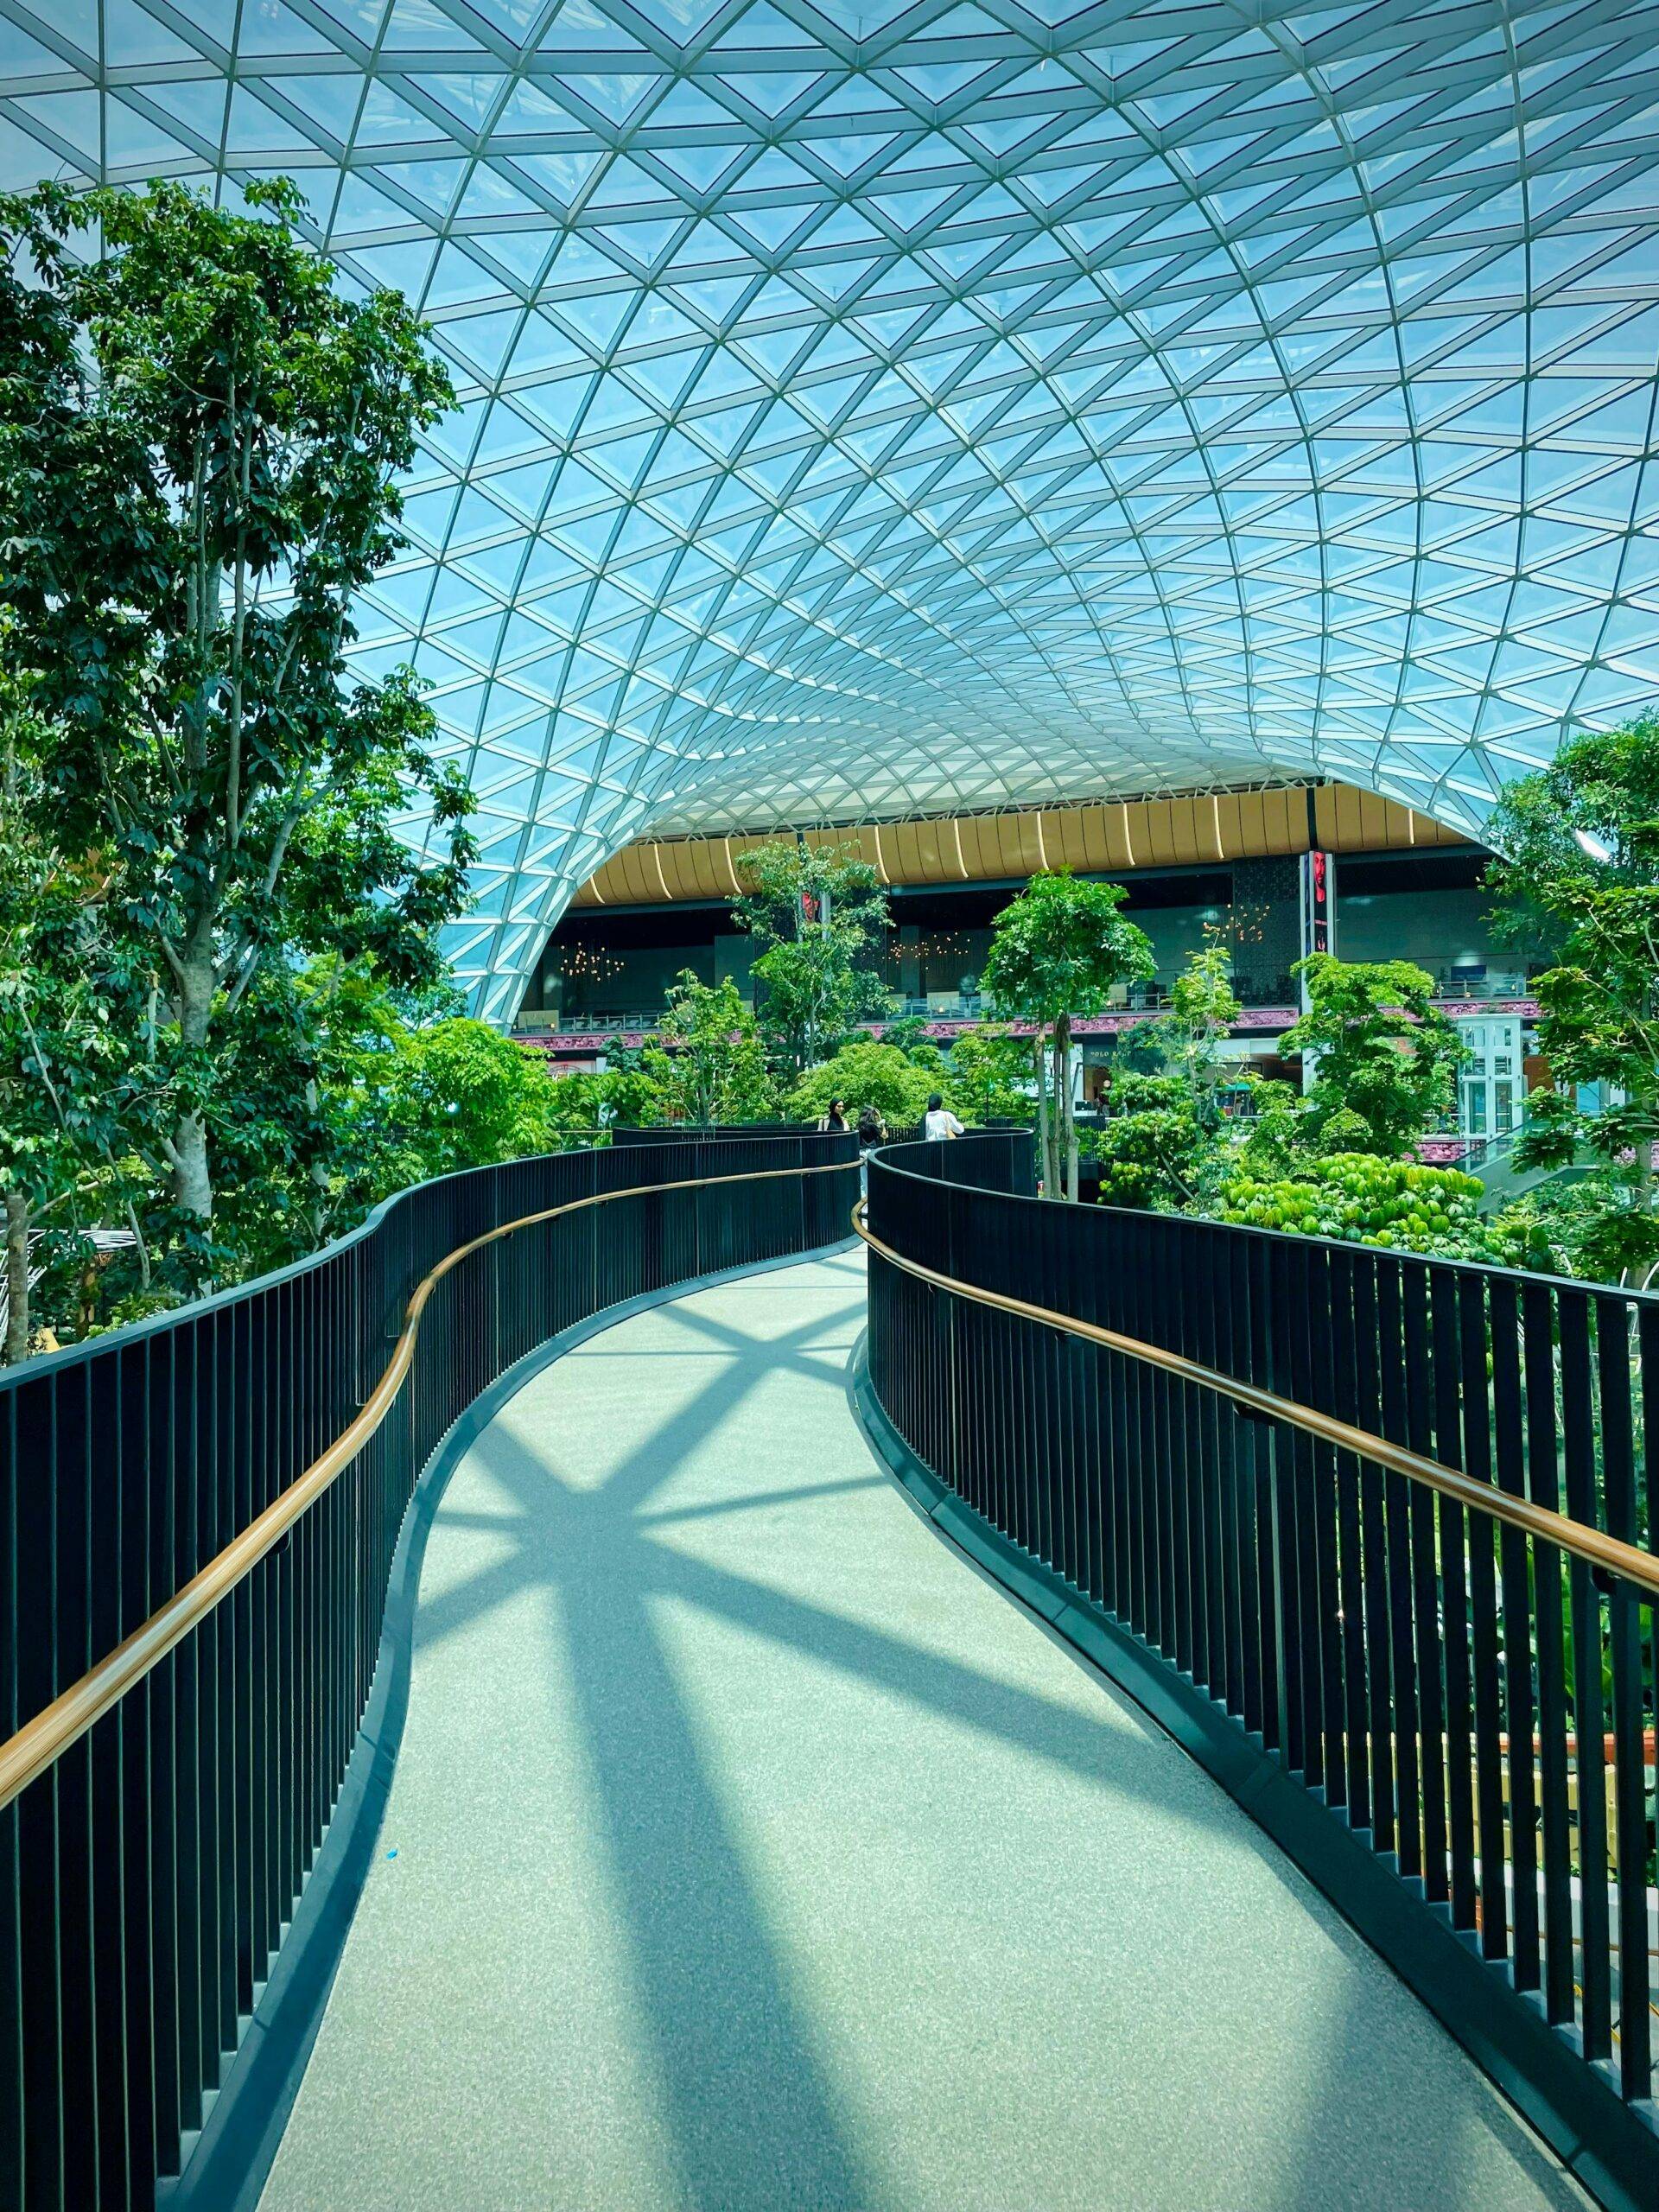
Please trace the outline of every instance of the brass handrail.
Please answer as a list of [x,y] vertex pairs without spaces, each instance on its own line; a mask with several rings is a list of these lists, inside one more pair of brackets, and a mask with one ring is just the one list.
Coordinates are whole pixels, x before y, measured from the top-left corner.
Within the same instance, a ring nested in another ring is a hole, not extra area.
[[410,1365],[423,1312],[442,1278],[483,1246],[544,1221],[616,1199],[674,1190],[848,1171],[857,1166],[854,1160],[660,1182],[587,1195],[501,1224],[451,1251],[423,1278],[412,1294],[391,1357],[363,1407],[336,1440],[221,1550],[141,1625],[0,1746],[0,1811],[5,1808],[124,1696],[228,1595],[361,1452],[383,1423]]
[[1278,1421],[1431,1489],[1463,1508],[1486,1515],[1637,1586],[1649,1597],[1659,1598],[1659,1556],[1550,1509],[1494,1487],[1374,1433],[1141,1339],[944,1274],[902,1255],[874,1236],[866,1223],[867,1203],[861,1199],[853,1207],[853,1228],[868,1248],[905,1272],[942,1289],[1137,1359],[1221,1396],[1250,1415]]

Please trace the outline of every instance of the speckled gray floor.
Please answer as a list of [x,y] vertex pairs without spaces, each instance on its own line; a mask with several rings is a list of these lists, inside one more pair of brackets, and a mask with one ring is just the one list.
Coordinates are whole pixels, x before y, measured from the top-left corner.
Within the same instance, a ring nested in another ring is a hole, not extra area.
[[862,1321],[862,1261],[849,1257],[740,1281],[632,1319],[562,1360],[512,1400],[454,1474],[426,1554],[410,1716],[384,1838],[264,2202],[269,2212],[681,2212],[881,2208],[881,2212],[1194,2212],[1274,2208],[1497,2212],[1585,2202],[1452,2042],[1199,1770],[941,1542],[873,1462],[844,1402],[843,1364]]

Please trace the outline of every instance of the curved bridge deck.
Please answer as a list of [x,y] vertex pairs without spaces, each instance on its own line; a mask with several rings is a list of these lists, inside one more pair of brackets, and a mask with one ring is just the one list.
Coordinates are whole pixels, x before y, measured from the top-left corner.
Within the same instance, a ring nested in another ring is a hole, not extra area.
[[848,1407],[843,1368],[863,1319],[861,1255],[729,1282],[625,1320],[547,1368],[482,1433],[449,1482],[425,1557],[410,1707],[385,1827],[303,2084],[263,2199],[270,2212],[525,2212],[774,2211],[779,2207],[1179,2212],[1290,2207],[1535,2209],[1586,2202],[1459,2050],[1214,1784],[940,1540],[871,1457]]

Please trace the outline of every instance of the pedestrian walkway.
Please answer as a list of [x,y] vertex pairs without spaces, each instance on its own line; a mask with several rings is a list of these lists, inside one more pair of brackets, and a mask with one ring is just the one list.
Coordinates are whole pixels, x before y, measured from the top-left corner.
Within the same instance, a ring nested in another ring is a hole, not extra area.
[[479,1437],[452,1478],[425,1555],[409,1717],[385,1829],[319,2038],[263,2201],[269,2212],[1046,2212],[1510,2211],[1586,2202],[1433,2019],[1197,1767],[942,1541],[872,1459],[846,1399],[845,1366],[863,1321],[861,1255],[750,1276],[642,1313],[594,1338],[526,1385]]

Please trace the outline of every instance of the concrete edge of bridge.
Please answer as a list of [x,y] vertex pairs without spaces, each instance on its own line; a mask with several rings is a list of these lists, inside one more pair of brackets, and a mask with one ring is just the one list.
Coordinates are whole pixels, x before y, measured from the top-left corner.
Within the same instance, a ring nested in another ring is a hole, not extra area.
[[1586,2190],[1610,2212],[1651,2212],[1659,2164],[1659,2138],[1611,2088],[1590,2073],[1530,1999],[1516,1995],[1421,1891],[1347,1826],[1215,1702],[1130,1631],[998,1530],[948,1487],[913,1451],[880,1405],[870,1376],[867,1330],[849,1360],[847,1389],[853,1414],[877,1459],[939,1535],[1109,1684],[1130,1698],[1226,1791],[1439,2020]]
[[427,1539],[451,1474],[480,1434],[520,1389],[564,1354],[637,1314],[733,1281],[818,1262],[858,1248],[850,1236],[807,1250],[711,1271],[616,1303],[560,1332],[519,1359],[466,1408],[435,1449],[416,1484],[394,1551],[372,1692],[332,1817],[267,1982],[264,1984],[178,2176],[157,2183],[156,2212],[255,2212],[302,2081],[382,1829],[409,1706],[416,1622]]

